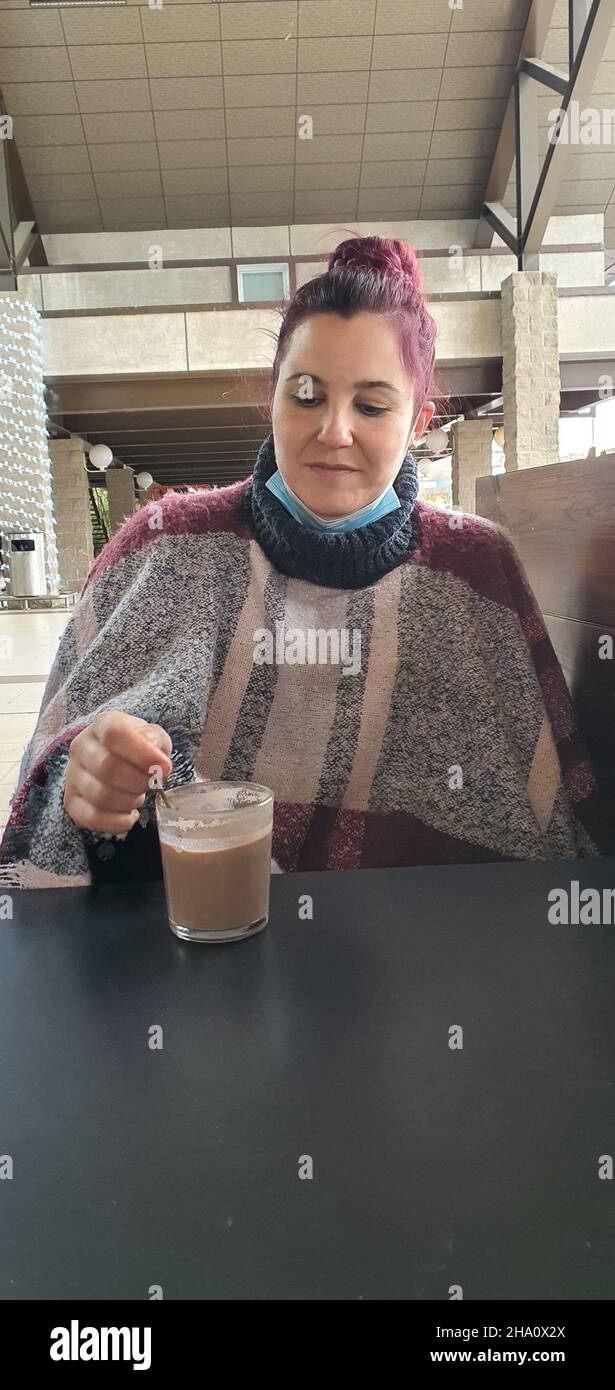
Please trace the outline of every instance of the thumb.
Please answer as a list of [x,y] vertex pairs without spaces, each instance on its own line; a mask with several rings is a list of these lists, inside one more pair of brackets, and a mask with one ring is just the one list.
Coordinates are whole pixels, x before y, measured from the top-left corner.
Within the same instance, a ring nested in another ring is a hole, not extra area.
[[154,724],[148,724],[147,728],[143,729],[144,736],[163,752],[171,762],[172,747],[173,749],[172,741],[169,735],[160,725]]

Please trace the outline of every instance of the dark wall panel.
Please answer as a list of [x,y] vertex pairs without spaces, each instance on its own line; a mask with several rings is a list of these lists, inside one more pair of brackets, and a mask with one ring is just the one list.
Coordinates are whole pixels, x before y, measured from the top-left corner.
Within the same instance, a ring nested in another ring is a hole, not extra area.
[[572,694],[587,747],[605,789],[615,798],[615,659],[601,654],[609,650],[608,637],[615,651],[615,454],[595,460],[585,459],[479,479],[476,485],[476,513],[502,525],[512,539],[543,613],[547,629]]

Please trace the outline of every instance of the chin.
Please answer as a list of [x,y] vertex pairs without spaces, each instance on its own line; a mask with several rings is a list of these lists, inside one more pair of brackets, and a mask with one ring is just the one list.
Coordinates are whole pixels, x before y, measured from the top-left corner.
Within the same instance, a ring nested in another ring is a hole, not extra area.
[[329,493],[326,498],[322,497],[307,502],[307,505],[314,511],[327,520],[333,520],[337,517],[346,515],[358,509],[360,504],[352,499],[336,498],[334,507]]
[[306,480],[302,479],[302,491],[307,494],[308,490],[311,498],[316,498],[315,502],[309,501],[308,505],[313,506],[315,510],[319,509],[317,503],[321,504],[322,509],[332,508],[336,510],[341,509],[348,511],[356,508],[361,504],[356,500],[356,489],[349,487],[346,479],[340,477],[329,479],[324,487],[318,479],[310,479],[315,485],[306,488]]

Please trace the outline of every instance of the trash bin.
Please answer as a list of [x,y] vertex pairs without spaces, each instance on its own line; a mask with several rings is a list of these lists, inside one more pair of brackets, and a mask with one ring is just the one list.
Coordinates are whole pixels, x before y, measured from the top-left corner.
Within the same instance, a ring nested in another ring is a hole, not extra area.
[[33,530],[12,530],[7,533],[9,575],[10,573],[10,595],[15,597],[42,596],[47,594],[47,585],[45,569],[45,537],[43,531]]

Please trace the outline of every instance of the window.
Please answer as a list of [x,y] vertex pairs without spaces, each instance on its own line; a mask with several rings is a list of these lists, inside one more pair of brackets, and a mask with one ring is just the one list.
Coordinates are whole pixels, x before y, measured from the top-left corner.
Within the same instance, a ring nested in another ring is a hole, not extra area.
[[29,4],[31,8],[62,8],[95,7],[113,5],[126,5],[128,0],[29,0]]
[[238,281],[238,296],[240,302],[270,301],[275,302],[290,298],[289,279],[289,266],[285,263],[241,265],[237,267]]

